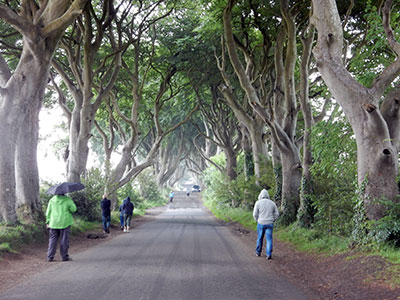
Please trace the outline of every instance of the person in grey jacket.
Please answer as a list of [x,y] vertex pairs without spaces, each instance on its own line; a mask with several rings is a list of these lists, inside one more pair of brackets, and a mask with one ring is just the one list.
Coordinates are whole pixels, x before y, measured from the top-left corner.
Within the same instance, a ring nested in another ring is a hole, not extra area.
[[271,259],[272,257],[273,241],[272,234],[275,220],[279,217],[279,213],[276,205],[269,197],[268,191],[264,188],[260,193],[258,199],[255,204],[253,212],[253,216],[257,224],[257,232],[258,236],[257,239],[256,252],[256,256],[260,256],[262,251],[264,235],[266,236],[266,255],[267,259]]

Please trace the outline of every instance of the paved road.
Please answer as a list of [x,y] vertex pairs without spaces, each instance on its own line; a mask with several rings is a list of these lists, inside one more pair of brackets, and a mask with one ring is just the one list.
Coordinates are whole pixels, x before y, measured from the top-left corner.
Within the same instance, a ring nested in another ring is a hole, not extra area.
[[98,245],[74,256],[72,262],[57,262],[42,273],[36,275],[27,281],[0,295],[0,299],[18,299],[41,300],[48,299],[89,300],[111,299],[190,300],[203,299],[212,300],[233,299],[248,300],[252,299],[287,300],[307,299],[303,292],[282,278],[278,277],[269,267],[266,258],[253,256],[253,245],[246,245],[241,239],[231,234],[228,228],[218,224],[212,216],[202,206],[199,200],[199,194],[186,195],[177,193],[173,204],[153,221],[139,225],[130,232]]

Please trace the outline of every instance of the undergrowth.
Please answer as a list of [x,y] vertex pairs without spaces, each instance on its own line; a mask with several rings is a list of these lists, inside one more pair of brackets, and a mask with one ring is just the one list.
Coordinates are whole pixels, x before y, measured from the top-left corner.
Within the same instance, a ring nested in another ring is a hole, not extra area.
[[331,255],[344,252],[348,250],[349,246],[349,240],[350,239],[334,235],[330,235],[325,233],[321,233],[320,231],[311,229],[300,228],[295,224],[282,228],[278,228],[275,233],[276,237],[283,241],[288,242],[294,246],[299,251],[323,254]]

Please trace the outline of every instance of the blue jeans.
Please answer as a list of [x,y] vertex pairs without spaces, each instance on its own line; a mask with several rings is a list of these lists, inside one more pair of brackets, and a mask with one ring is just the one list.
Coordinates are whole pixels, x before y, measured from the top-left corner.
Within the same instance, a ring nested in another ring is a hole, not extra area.
[[256,252],[257,254],[261,254],[262,250],[264,235],[266,236],[266,254],[267,256],[271,256],[273,248],[273,241],[272,234],[274,225],[272,224],[263,225],[261,224],[257,224],[257,235],[258,233],[257,241]]
[[123,228],[124,226],[124,215],[122,214],[120,214],[120,227]]
[[110,226],[110,222],[111,220],[110,216],[102,216],[102,222],[104,231],[106,231],[107,232]]

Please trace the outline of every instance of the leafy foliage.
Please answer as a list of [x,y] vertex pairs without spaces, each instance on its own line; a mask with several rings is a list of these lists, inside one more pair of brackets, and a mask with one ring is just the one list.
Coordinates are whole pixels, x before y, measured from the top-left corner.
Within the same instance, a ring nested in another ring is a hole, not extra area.
[[[246,180],[244,169],[245,159],[244,154],[240,154],[238,161],[238,175],[236,180],[229,181],[229,180],[225,174],[221,174],[214,166],[207,168],[204,172],[204,183],[207,187],[205,194],[206,199],[211,199],[219,205],[223,205],[235,207],[241,207],[248,210],[252,209],[261,189],[260,187],[268,187],[270,190],[270,195],[274,194],[275,186],[275,180],[272,165],[271,163],[265,160],[261,167],[263,176],[257,180],[256,176],[251,176]],[[225,165],[225,155],[222,153],[213,157],[213,161],[220,165]]]
[[351,231],[351,220],[354,212],[356,183],[357,176],[356,153],[356,147],[351,128],[347,122],[338,120],[332,123],[330,122],[321,122],[314,127],[312,134],[312,144],[314,163],[311,170],[314,181],[314,194],[310,195],[313,201],[316,211],[314,227],[326,232],[349,235]]
[[[382,72],[383,68],[389,65],[394,59],[394,53],[389,47],[384,29],[382,23],[382,17],[379,13],[377,6],[373,5],[372,1],[368,0],[365,6],[363,17],[366,28],[361,30],[365,30],[365,35],[358,35],[363,38],[356,41],[352,47],[352,58],[349,69],[362,84],[369,87],[378,74]],[[398,23],[399,15],[394,9],[391,17],[392,24]],[[399,30],[398,26],[395,26],[396,33],[394,34],[399,35]],[[355,29],[359,32],[360,28]]]
[[151,169],[146,169],[139,174],[133,183],[125,185],[124,187],[118,190],[118,196],[120,200],[125,199],[128,195],[135,206],[135,210],[144,211],[146,208],[163,205],[167,200],[160,190],[156,182],[156,179]]

